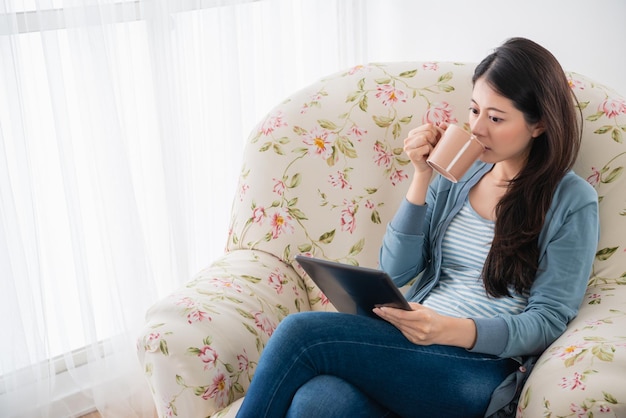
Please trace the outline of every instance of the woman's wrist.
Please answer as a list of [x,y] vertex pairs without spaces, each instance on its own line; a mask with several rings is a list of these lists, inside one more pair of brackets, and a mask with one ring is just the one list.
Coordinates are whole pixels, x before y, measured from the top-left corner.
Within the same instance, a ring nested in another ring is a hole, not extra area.
[[416,171],[413,176],[412,180],[406,195],[406,199],[411,203],[418,205],[424,205],[426,202],[426,197],[428,189],[429,184],[432,177],[432,170],[428,170],[426,171]]
[[441,344],[446,345],[461,347],[469,350],[473,348],[476,342],[477,335],[476,326],[472,319],[465,318],[445,317],[444,330],[442,334],[442,339]]

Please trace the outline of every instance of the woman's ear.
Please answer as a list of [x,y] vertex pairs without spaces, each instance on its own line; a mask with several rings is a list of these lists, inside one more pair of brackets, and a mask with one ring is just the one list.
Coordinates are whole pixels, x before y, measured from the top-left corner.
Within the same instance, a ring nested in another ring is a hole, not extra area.
[[531,134],[532,138],[536,138],[545,132],[543,121],[537,122],[531,130]]

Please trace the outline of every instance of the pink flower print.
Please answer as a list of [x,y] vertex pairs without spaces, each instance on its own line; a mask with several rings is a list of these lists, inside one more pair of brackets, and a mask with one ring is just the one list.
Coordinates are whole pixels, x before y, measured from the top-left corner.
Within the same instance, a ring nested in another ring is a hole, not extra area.
[[320,93],[318,92],[310,96],[310,101],[312,102],[316,102],[320,101],[323,97],[324,96]]
[[320,301],[321,305],[325,306],[329,304],[330,302],[329,300],[324,293],[320,291],[319,295],[320,299]]
[[626,114],[626,100],[619,98],[608,98],[603,101],[603,103],[599,106],[599,110],[603,112],[608,118],[614,118],[621,114]]
[[172,417],[177,416],[175,415],[173,407],[174,399],[170,400],[164,399],[161,402],[164,407],[160,409],[165,411],[164,412],[164,417]]
[[571,89],[574,90],[583,90],[585,89],[585,85],[584,84],[581,80],[577,80],[570,78],[568,78],[568,83]]
[[601,294],[593,293],[595,294],[590,294],[586,297],[589,299],[588,303],[591,304],[598,304],[602,302],[602,296]]
[[269,275],[268,280],[268,282],[271,287],[275,290],[277,294],[282,294],[283,288],[283,283],[286,282],[285,277],[284,275],[280,273],[278,269],[276,269]]
[[586,179],[588,183],[592,185],[594,187],[598,185],[600,183],[601,179],[601,174],[599,170],[595,167],[591,167],[592,174]]
[[362,129],[360,128],[355,124],[353,124],[351,128],[347,131],[347,135],[351,137],[353,137],[358,141],[356,142],[361,142],[363,137],[363,136],[367,134],[367,130]]
[[245,351],[245,349],[243,354],[238,354],[237,357],[239,369],[241,371],[245,371],[249,370],[249,360]]
[[368,199],[365,204],[365,206],[366,208],[372,210],[370,209],[374,209],[375,205],[372,201]]
[[374,146],[374,150],[375,154],[374,156],[374,160],[377,165],[381,167],[387,168],[391,166],[393,159],[393,154],[389,151],[388,151],[383,143],[377,140]]
[[215,367],[217,363],[218,354],[211,346],[205,346],[199,350],[198,356],[204,364],[204,370],[208,370],[211,367]]
[[406,102],[407,95],[403,90],[397,89],[393,85],[389,84],[382,85],[378,85],[377,88],[378,92],[376,93],[376,97],[382,100],[383,105],[390,106],[398,102]]
[[304,143],[309,146],[309,154],[314,154],[319,156],[325,160],[329,158],[332,154],[332,142],[327,138],[330,136],[330,132],[326,130],[320,129],[318,127],[314,127],[311,131],[306,134],[303,140]]
[[408,179],[408,175],[401,170],[396,170],[394,169],[390,176],[390,179],[393,186],[394,186],[406,179]]
[[323,96],[322,94],[318,92],[310,96],[310,101],[306,103],[304,103],[300,111],[301,114],[305,114],[311,107],[318,106],[319,108],[319,102],[322,98]]
[[369,67],[367,67],[363,65],[357,65],[348,70],[347,74],[352,75],[362,72],[363,72]]
[[267,216],[264,207],[260,206],[261,207],[255,207],[253,210],[252,217],[252,221],[257,224],[262,225],[264,220]]
[[144,348],[145,352],[156,352],[160,350],[161,333],[150,333],[145,341]]
[[284,126],[289,126],[282,120],[284,116],[283,111],[278,111],[276,114],[270,115],[263,121],[259,130],[265,135],[268,135],[277,129]]
[[356,227],[356,221],[355,216],[358,206],[353,202],[348,201],[344,200],[345,207],[341,212],[341,217],[340,221],[341,225],[341,230],[346,232],[353,233]]
[[333,187],[341,189],[352,189],[352,187],[348,182],[346,179],[345,173],[341,171],[338,170],[333,176],[333,174],[329,175],[329,182]]
[[[599,326],[601,326],[606,323],[601,320],[591,320],[589,321],[585,321],[586,327],[587,328],[593,328]],[[599,298],[601,298],[600,294],[596,296]]]
[[611,413],[611,411],[612,411],[610,406],[605,404],[602,404],[599,409],[599,412],[604,413]]
[[196,308],[197,304],[194,300],[188,297],[184,297],[177,302],[178,305],[182,305],[186,311],[191,311],[187,315],[187,322],[190,324],[204,320],[212,321],[212,319],[207,312],[202,311]]
[[177,303],[177,305],[181,305],[186,308],[193,308],[196,304],[196,303],[192,298],[188,297],[182,297]]
[[571,345],[563,348],[558,352],[557,351],[556,355],[565,362],[572,361],[585,350],[584,346],[575,345]]
[[578,405],[574,403],[573,402],[570,406],[571,413],[572,412],[578,418],[582,418],[587,416],[587,409],[584,404],[582,405]]
[[277,239],[281,233],[292,234],[295,230],[293,223],[293,218],[289,214],[287,209],[283,208],[278,208],[272,217],[271,221],[272,239]]
[[451,106],[446,102],[438,102],[431,105],[426,112],[423,117],[423,123],[429,123],[437,125],[444,123],[448,124],[457,122],[457,119],[453,117],[453,110]]
[[439,67],[438,63],[434,62],[427,62],[422,65],[423,70],[436,71],[440,68]]
[[[308,257],[312,257],[316,256],[310,251],[305,252],[299,253],[302,255]],[[298,270],[302,273],[304,273],[304,271],[299,264],[297,266]]]
[[[302,276],[307,274],[301,266],[297,263],[295,264],[297,264],[296,267],[295,267],[299,274]],[[308,252],[299,253],[302,255],[308,257],[314,257],[314,255],[312,252],[308,251]]]
[[568,358],[580,352],[581,351],[579,347],[575,345],[569,345],[571,346],[564,347],[560,354],[559,353],[559,357],[564,358]]
[[256,327],[260,329],[263,332],[270,338],[277,326],[262,312],[254,312],[255,323]]
[[249,188],[249,185],[246,183],[242,183],[240,187],[239,194],[239,198],[242,202],[245,196],[245,195]]
[[197,322],[204,321],[202,320],[212,321],[211,317],[207,312],[196,309],[193,309],[187,316],[187,322],[190,324]]
[[284,182],[275,178],[271,179],[275,182],[273,188],[273,192],[280,196],[283,196],[286,186]]
[[576,389],[585,390],[586,386],[583,381],[584,376],[577,372],[575,372],[573,377],[570,379],[563,377],[561,380],[560,386],[565,389],[575,390]]
[[211,385],[210,384],[202,395],[203,400],[215,399],[216,403],[220,408],[226,406],[228,403],[228,393],[230,385],[225,374],[221,372],[215,376]]
[[224,288],[233,290],[238,293],[242,293],[243,291],[242,287],[231,280],[227,280],[220,278],[210,278],[209,283],[213,286],[219,288]]

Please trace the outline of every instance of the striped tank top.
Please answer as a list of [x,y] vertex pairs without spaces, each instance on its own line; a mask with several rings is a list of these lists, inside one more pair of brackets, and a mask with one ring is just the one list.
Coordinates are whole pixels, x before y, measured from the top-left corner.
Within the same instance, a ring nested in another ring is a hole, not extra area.
[[461,210],[453,219],[444,235],[442,246],[442,263],[440,280],[423,302],[423,305],[431,308],[441,314],[455,317],[488,318],[501,314],[516,314],[521,312],[527,304],[528,294],[520,295],[511,290],[512,297],[495,298],[487,295],[481,277],[482,269],[492,243],[494,232],[494,222],[483,218],[475,212],[467,199]]

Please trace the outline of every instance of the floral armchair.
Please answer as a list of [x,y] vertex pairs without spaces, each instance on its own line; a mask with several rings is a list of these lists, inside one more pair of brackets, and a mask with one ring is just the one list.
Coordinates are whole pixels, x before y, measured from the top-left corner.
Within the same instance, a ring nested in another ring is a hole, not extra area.
[[[155,304],[147,314],[146,326],[138,341],[138,352],[160,417],[233,416],[253,376],[259,356],[278,323],[290,313],[307,310],[333,310],[332,306],[293,260],[298,253],[369,267],[377,267],[378,251],[385,228],[407,190],[412,167],[402,149],[403,139],[410,129],[427,121],[466,124],[474,64],[438,62],[371,63],[329,76],[296,93],[274,108],[251,134],[245,153],[225,253],[178,291]],[[584,121],[584,139],[575,171],[595,187],[600,199],[601,239],[587,293],[578,317],[558,340],[540,358],[522,392],[518,417],[559,417],[626,416],[626,176],[623,171],[626,160],[626,100],[612,90],[581,75],[568,73],[572,89],[578,98]]]

